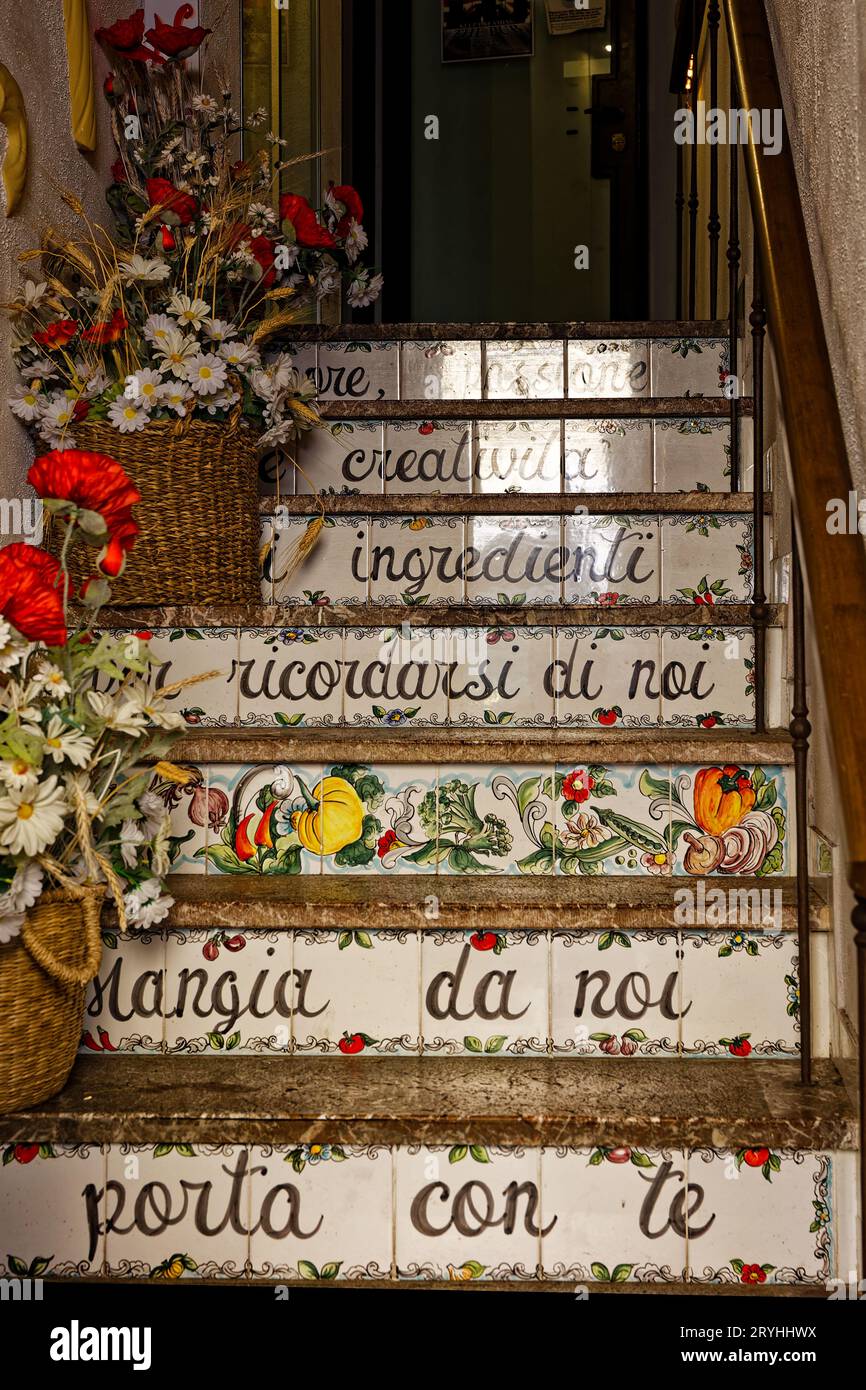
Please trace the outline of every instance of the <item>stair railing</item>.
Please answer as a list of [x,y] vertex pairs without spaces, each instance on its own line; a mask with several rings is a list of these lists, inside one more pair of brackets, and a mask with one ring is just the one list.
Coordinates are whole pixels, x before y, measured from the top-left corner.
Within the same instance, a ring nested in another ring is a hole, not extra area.
[[[866,1265],[866,942],[866,725],[863,690],[866,673],[866,549],[858,533],[829,534],[828,509],[837,498],[846,501],[854,490],[787,126],[779,153],[768,154],[750,120],[744,154],[755,249],[752,304],[749,319],[753,339],[755,545],[752,615],[756,646],[756,729],[764,729],[766,624],[769,616],[765,590],[763,541],[764,439],[764,344],[769,322],[788,446],[793,511],[791,585],[793,661],[792,738],[795,771],[801,1019],[801,1080],[811,1083],[811,1005],[810,988],[807,763],[811,730],[806,691],[805,602],[808,597],[847,849],[847,873],[856,903],[853,913],[857,966],[859,1056],[861,1269]],[[713,108],[717,105],[721,17],[731,62],[730,110],[783,112],[782,96],[764,0],[681,0],[672,88],[697,117],[702,76]],[[686,300],[691,314],[703,303],[714,318],[718,294],[719,176],[720,144],[695,145],[677,150],[678,308]],[[736,391],[740,329],[741,265],[739,163],[738,145],[729,143],[730,223],[728,237],[730,368]],[[709,220],[707,224],[706,295],[699,270],[704,248],[698,244],[701,151],[708,151]],[[739,403],[731,398],[731,488],[742,488]],[[688,263],[681,219],[688,212]],[[690,195],[685,209],[686,159]]]

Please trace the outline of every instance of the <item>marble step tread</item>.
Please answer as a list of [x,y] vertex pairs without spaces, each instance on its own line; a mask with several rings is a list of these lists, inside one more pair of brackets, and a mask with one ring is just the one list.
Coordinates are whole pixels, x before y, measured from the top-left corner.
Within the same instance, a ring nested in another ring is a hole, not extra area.
[[[621,607],[590,605],[487,607],[472,605],[450,605],[446,608],[410,608],[388,605],[270,605],[254,603],[147,607],[131,606],[102,609],[100,616],[101,627],[114,630],[278,629],[303,628],[400,628],[407,623],[413,628],[504,627],[570,628],[589,624],[610,627],[717,627],[747,627],[753,621],[749,604],[718,604],[711,609],[703,605],[666,603],[625,605]],[[786,626],[789,611],[786,604],[767,605],[767,626]],[[86,621],[86,615],[73,613],[70,622]]]
[[477,1059],[299,1058],[135,1056],[114,1055],[109,1066],[102,1057],[80,1057],[64,1090],[30,1109],[0,1116],[0,1142],[271,1144],[327,1142],[360,1145],[461,1143],[540,1146],[619,1146],[737,1149],[759,1135],[768,1147],[806,1151],[854,1149],[857,1142],[856,1105],[832,1059],[817,1059],[812,1087],[801,1087],[799,1062],[768,1060],[758,1065],[724,1060],[629,1059],[627,1063],[573,1059],[491,1059],[479,1067]]
[[295,764],[307,762],[418,764],[530,764],[581,763],[681,765],[791,765],[795,759],[789,731],[776,729],[765,733],[719,729],[698,734],[691,730],[632,730],[488,728],[305,728],[231,730],[199,728],[183,736],[172,749],[173,761],[203,764],[268,764],[291,759]]
[[439,341],[460,340],[473,341],[575,339],[579,340],[666,339],[716,339],[729,337],[730,326],[727,320],[619,320],[613,321],[510,322],[414,322],[335,324],[300,324],[291,326],[290,337],[297,342],[362,341]]
[[[324,499],[327,513],[334,515],[380,514],[397,515],[506,515],[575,515],[580,507],[583,514],[614,515],[737,514],[752,515],[753,495],[747,492],[693,492],[671,493],[640,492],[598,493],[509,493],[494,494],[384,494],[374,493],[330,495]],[[285,497],[261,497],[260,513],[271,516],[280,508],[285,515],[305,516],[317,511],[311,494]],[[766,493],[764,504],[765,515],[772,515],[772,494]]]
[[[520,396],[503,398],[405,399],[400,401],[377,398],[343,401],[322,398],[317,403],[323,417],[328,420],[460,420],[574,420],[730,418],[732,402],[724,397],[687,396],[636,396],[564,397],[559,395],[537,399]],[[739,417],[748,417],[754,414],[754,398],[743,395],[737,403]]]
[[[670,878],[637,879],[633,876],[569,878],[488,878],[480,891],[477,881],[441,875],[407,875],[389,879],[376,874],[351,876],[252,876],[176,874],[170,877],[167,888],[175,901],[164,926],[182,928],[380,930],[384,929],[463,930],[581,930],[670,928],[680,892],[695,885]],[[775,878],[770,890],[781,894],[783,931],[796,931],[797,884],[795,878]],[[726,895],[766,891],[769,883],[758,878],[730,877],[707,883],[707,895],[720,888]],[[813,886],[811,894],[811,930],[826,931],[830,926],[825,902]],[[430,904],[435,896],[436,913],[430,916]],[[730,933],[730,925],[716,929]]]

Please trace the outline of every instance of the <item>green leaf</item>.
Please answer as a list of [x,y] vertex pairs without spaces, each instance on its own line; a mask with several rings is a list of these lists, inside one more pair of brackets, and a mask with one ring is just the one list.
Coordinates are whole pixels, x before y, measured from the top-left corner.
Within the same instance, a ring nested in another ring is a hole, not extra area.
[[338,939],[338,949],[341,951],[351,945],[352,935],[350,931],[342,931]]
[[241,1035],[239,1031],[235,1031],[226,1041],[226,1051],[234,1050],[240,1044]]
[[591,1271],[595,1279],[600,1282],[611,1282],[611,1276],[609,1270],[604,1264],[594,1261],[591,1265]]
[[182,1143],[174,1145],[176,1153],[180,1156],[193,1158],[195,1155],[192,1144]]
[[474,1036],[469,1035],[464,1038],[464,1046],[467,1051],[476,1054],[482,1054],[484,1050],[480,1039]]
[[495,1035],[489,1038],[484,1048],[485,1054],[494,1054],[500,1052],[507,1040],[507,1035]]
[[210,1047],[214,1050],[219,1051],[224,1049],[224,1041],[222,1036],[218,1032],[212,1031],[207,1034],[207,1040]]
[[363,930],[356,930],[354,936],[356,944],[365,949],[373,949],[373,943],[370,934]]
[[464,1262],[462,1268],[469,1270],[473,1279],[480,1278],[485,1271],[485,1266],[474,1260]]
[[462,1161],[467,1156],[468,1150],[468,1146],[464,1145],[455,1145],[449,1150],[448,1159],[450,1164]]
[[283,727],[294,727],[300,725],[305,717],[303,712],[287,715],[281,712],[277,712],[274,717],[277,724]]
[[491,1162],[489,1155],[485,1146],[474,1144],[470,1146],[471,1157],[477,1162],[487,1164]]
[[160,1158],[169,1155],[173,1150],[174,1146],[171,1144],[158,1144],[154,1150],[153,1158]]
[[612,1273],[612,1283],[618,1283],[626,1282],[633,1268],[633,1264],[619,1264],[614,1269]]
[[631,1163],[635,1166],[642,1168],[652,1168],[656,1166],[647,1154],[637,1150],[633,1150],[631,1156]]
[[301,1277],[308,1280],[319,1280],[319,1272],[316,1266],[310,1260],[301,1259],[298,1263],[298,1270]]
[[321,1272],[321,1279],[326,1280],[331,1280],[336,1279],[343,1261],[331,1261],[323,1265]]
[[10,1254],[7,1258],[9,1268],[12,1274],[18,1277],[23,1278],[28,1277],[29,1267],[22,1259]]

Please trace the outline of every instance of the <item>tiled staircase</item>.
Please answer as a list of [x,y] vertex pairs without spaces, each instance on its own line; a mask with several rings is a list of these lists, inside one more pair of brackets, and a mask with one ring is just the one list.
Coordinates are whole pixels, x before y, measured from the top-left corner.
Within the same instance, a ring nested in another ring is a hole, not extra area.
[[[829,1055],[828,910],[813,887],[810,915],[815,1085],[801,1088],[795,807],[785,604],[754,604],[755,512],[751,488],[751,399],[740,400],[733,451],[724,330],[714,324],[401,327],[367,342],[356,329],[318,330],[296,345],[336,431],[305,437],[293,466],[264,467],[262,606],[245,609],[116,612],[117,626],[150,632],[170,680],[218,668],[223,674],[178,698],[191,727],[179,756],[198,771],[189,787],[153,780],[173,816],[174,906],[168,924],[123,940],[106,920],[103,965],[88,1004],[81,1058],[66,1093],[30,1113],[1,1119],[2,1262],[74,1277],[543,1283],[597,1287],[628,1282],[783,1292],[819,1285],[853,1268],[854,1114],[843,1079]],[[312,555],[292,574],[285,561],[316,514],[310,493],[324,492],[328,522]],[[776,595],[785,594],[768,501],[760,522]]]

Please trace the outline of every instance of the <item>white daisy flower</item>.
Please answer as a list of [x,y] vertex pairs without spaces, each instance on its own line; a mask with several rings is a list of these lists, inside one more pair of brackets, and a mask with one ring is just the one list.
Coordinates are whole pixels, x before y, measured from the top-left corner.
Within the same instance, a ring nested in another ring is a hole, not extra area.
[[130,433],[139,431],[145,428],[149,420],[148,412],[146,408],[122,397],[110,406],[108,412],[108,421],[122,433]]
[[134,869],[138,861],[138,847],[145,843],[145,837],[139,825],[134,820],[125,820],[121,828],[119,845],[122,859],[127,868]]
[[162,385],[162,378],[159,372],[148,368],[138,370],[128,378],[124,393],[125,398],[149,410],[155,407],[160,398],[160,389]]
[[49,380],[59,375],[59,365],[46,358],[33,360],[28,369],[29,374],[36,376],[43,380]]
[[218,355],[231,367],[242,367],[247,368],[260,365],[260,354],[256,349],[245,344],[237,342],[226,342],[219,345],[217,349]]
[[202,153],[197,153],[191,152],[186,154],[183,160],[182,167],[184,172],[189,173],[203,168],[207,162],[207,156]]
[[365,307],[373,303],[378,297],[384,283],[384,278],[380,273],[368,279],[366,275],[358,278],[351,283],[347,292],[347,300],[351,307]]
[[176,318],[179,323],[187,327],[192,327],[197,330],[201,327],[204,320],[209,317],[209,306],[205,301],[175,292],[168,305],[168,312]]
[[42,408],[37,386],[35,382],[29,385],[23,384],[16,385],[14,397],[8,399],[8,404],[13,413],[20,419],[26,422],[31,422],[39,417]]
[[229,388],[221,391],[214,395],[206,397],[200,401],[200,405],[209,415],[213,415],[220,411],[230,410],[240,399],[240,393]]
[[237,333],[237,329],[233,323],[218,319],[209,319],[204,321],[202,328],[205,337],[214,342],[220,344]]
[[148,790],[142,793],[137,800],[138,809],[142,812],[145,834],[148,839],[153,838],[163,827],[166,821],[171,821],[163,801],[153,792]]
[[345,248],[347,257],[350,263],[354,263],[368,244],[368,236],[363,226],[352,218],[345,241]]
[[[89,400],[99,396],[107,389],[110,383],[107,373],[100,367],[91,375],[86,379],[83,394],[85,398]],[[83,376],[86,374],[86,369],[79,374]]]
[[45,753],[55,762],[67,761],[76,767],[85,768],[93,752],[94,740],[86,735],[80,730],[64,723],[60,716],[54,715],[49,721],[45,736]]
[[136,253],[124,258],[119,261],[122,279],[128,283],[157,284],[166,280],[170,274],[170,268],[168,264],[159,258],[151,259],[146,258]]
[[277,215],[273,208],[266,204],[258,202],[252,202],[249,207],[249,216],[252,221],[264,223],[270,225],[275,225],[277,221]]
[[5,902],[16,912],[25,911],[36,903],[42,891],[44,880],[43,870],[33,861],[21,864],[17,869],[9,889],[0,901]]
[[20,788],[10,789],[0,799],[0,843],[13,854],[23,854],[33,858],[45,852],[61,832],[69,809],[64,792],[56,776],[51,776],[40,783],[32,780]]
[[4,620],[0,617],[0,674],[4,674],[14,669],[21,659],[28,652],[28,643]]
[[154,899],[142,905],[133,924],[144,930],[154,927],[165,919],[174,901],[172,897],[165,895]]
[[89,691],[87,695],[88,700],[95,714],[108,728],[136,739],[145,729],[147,722],[146,715],[139,704],[125,700],[118,703],[115,696],[95,691]]
[[165,342],[170,334],[177,330],[177,326],[174,320],[165,314],[154,314],[147,319],[143,329],[143,333],[146,340],[157,345]]
[[206,353],[199,353],[187,363],[186,378],[191,388],[196,394],[204,396],[213,395],[222,389],[226,383],[227,371],[226,365],[216,354]]
[[40,435],[49,442],[66,441],[68,447],[73,447],[70,441],[67,432],[71,425],[73,419],[74,401],[68,399],[65,394],[55,394],[44,408],[38,428]]
[[215,97],[207,93],[200,93],[193,96],[192,101],[192,110],[209,113],[214,113],[218,111],[219,107]]
[[174,328],[165,341],[155,344],[155,350],[163,368],[171,371],[175,377],[186,378],[188,364],[200,351],[200,346],[196,340],[181,333],[179,329]]
[[[0,782],[11,789],[21,789],[30,783],[36,775],[36,770],[33,765],[21,758],[16,758],[0,763]],[[39,730],[27,730],[38,734]]]
[[4,908],[4,898],[0,896],[0,945],[6,945],[17,936],[20,932],[25,920],[25,914],[13,912]]
[[180,417],[185,417],[188,410],[195,402],[195,398],[189,391],[185,383],[181,381],[175,380],[162,383],[159,394],[160,404]]
[[63,671],[57,666],[52,663],[41,668],[33,677],[33,685],[37,688],[51,693],[54,697],[61,699],[70,692],[70,686]]

